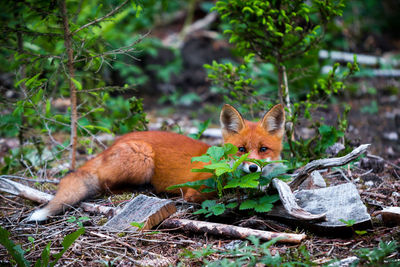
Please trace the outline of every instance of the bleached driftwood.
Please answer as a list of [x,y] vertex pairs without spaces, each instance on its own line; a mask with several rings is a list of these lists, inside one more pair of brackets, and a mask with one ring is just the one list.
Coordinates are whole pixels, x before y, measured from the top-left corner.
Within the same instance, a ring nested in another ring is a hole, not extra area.
[[[13,181],[5,178],[0,178],[0,191],[21,197],[38,203],[44,204],[49,202],[54,196],[50,194],[45,193],[30,187]],[[116,209],[111,207],[107,207],[91,203],[81,202],[80,207],[86,211],[100,213],[108,215],[112,215],[116,213]]]
[[277,190],[279,194],[280,199],[284,207],[288,214],[298,219],[303,220],[325,220],[326,216],[326,214],[325,213],[317,214],[312,214],[308,212],[302,208],[296,203],[296,199],[291,190],[289,186],[284,182],[276,178],[271,181]]
[[133,230],[131,229],[137,230],[137,228],[131,225],[132,222],[143,223],[142,230],[148,230],[152,228],[157,225],[168,217],[172,214],[176,212],[176,207],[174,203],[170,200],[166,199],[162,199],[154,197],[150,197],[145,195],[140,194],[126,204],[122,210],[105,224],[103,227],[109,230],[113,230],[122,231],[128,229]]
[[349,163],[358,157],[365,152],[366,152],[370,144],[363,144],[358,147],[348,154],[342,157],[339,157],[315,160],[305,165],[299,172],[294,175],[294,179],[289,183],[290,188],[294,191],[308,176],[312,171],[325,168],[332,167],[342,166]]
[[280,238],[278,242],[292,243],[297,244],[306,238],[306,234],[296,234],[282,233],[266,231],[258,230],[230,225],[217,223],[190,220],[186,219],[166,219],[162,224],[162,228],[171,228],[175,229],[178,228],[181,230],[200,233],[207,233],[215,235],[220,235],[233,238],[245,239],[251,236],[255,236],[261,239],[266,240],[270,240],[276,238]]

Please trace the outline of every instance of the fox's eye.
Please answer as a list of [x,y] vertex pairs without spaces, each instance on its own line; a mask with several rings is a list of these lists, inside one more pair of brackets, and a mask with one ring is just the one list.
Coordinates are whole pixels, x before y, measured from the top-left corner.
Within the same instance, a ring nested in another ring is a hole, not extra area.
[[266,147],[262,147],[258,150],[261,152],[265,152],[269,149]]
[[243,152],[242,153],[246,152],[246,148],[244,147],[240,147],[238,148],[239,152]]

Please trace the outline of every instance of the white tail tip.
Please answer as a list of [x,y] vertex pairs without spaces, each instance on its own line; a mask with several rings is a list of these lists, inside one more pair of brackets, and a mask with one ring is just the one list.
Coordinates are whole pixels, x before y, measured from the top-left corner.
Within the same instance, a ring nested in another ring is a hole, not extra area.
[[37,210],[32,213],[27,219],[27,221],[44,221],[48,219],[50,214],[49,215],[49,211],[45,208],[43,208],[38,210]]

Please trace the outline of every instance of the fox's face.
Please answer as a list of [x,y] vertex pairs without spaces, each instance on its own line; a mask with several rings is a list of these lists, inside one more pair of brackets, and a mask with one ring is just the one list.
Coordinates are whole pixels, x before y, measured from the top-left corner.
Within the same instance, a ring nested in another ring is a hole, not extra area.
[[[285,114],[283,106],[279,104],[274,106],[270,111],[266,113],[262,119],[257,123],[244,120],[240,113],[233,107],[226,104],[221,111],[220,120],[222,128],[222,132],[224,143],[230,143],[238,147],[238,156],[249,153],[249,159],[254,159],[279,160],[282,147],[282,140],[284,132]],[[246,172],[254,172],[263,171],[263,173],[268,172],[269,168],[261,170],[259,166],[253,163],[245,162],[242,165],[242,169]]]

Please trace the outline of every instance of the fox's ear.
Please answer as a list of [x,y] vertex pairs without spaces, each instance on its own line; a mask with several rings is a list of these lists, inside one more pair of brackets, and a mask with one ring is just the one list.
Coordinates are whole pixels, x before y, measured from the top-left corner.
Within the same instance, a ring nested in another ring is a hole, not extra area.
[[237,133],[242,129],[244,128],[245,124],[244,120],[241,115],[233,106],[227,104],[226,103],[222,109],[220,116],[220,122],[221,124],[223,137],[225,138],[225,136],[230,134]]
[[272,108],[266,113],[261,121],[261,124],[266,131],[272,134],[275,134],[281,137],[282,137],[284,132],[285,118],[285,112],[283,107],[282,104],[277,104],[279,105],[276,105]]

